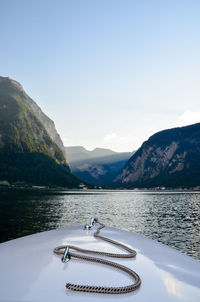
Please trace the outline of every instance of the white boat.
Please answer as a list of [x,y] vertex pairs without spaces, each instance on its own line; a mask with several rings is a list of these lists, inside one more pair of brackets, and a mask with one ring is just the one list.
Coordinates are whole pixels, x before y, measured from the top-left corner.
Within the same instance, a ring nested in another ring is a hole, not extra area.
[[[56,247],[69,245],[89,250],[96,250],[108,253],[125,253],[121,249],[111,244],[93,236],[98,225],[92,227],[84,230],[83,226],[65,228],[36,234],[13,240],[0,244],[0,301],[45,301],[73,302],[86,301],[108,301],[112,300],[141,302],[152,301],[158,301],[167,302],[169,301],[200,302],[200,263],[192,258],[173,249],[157,242],[131,232],[109,227],[105,227],[101,232],[101,235],[126,245],[131,249],[134,249],[137,253],[136,258],[114,259],[115,262],[136,272],[139,276],[141,280],[141,284],[137,289],[132,292],[117,295],[93,293],[73,291],[66,288],[66,284],[93,285],[97,287],[110,287],[112,288],[129,286],[134,281],[126,273],[112,267],[95,262],[91,262],[85,261],[71,257],[70,261],[66,261],[70,258],[65,249],[64,259],[53,252]],[[101,258],[110,260],[106,256]]]

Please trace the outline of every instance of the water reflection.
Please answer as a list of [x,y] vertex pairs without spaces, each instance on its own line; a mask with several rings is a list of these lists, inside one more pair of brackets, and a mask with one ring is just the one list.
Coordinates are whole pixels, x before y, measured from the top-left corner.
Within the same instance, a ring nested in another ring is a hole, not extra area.
[[146,192],[124,191],[68,191],[64,192],[44,193],[38,192],[24,192],[0,193],[0,242],[30,234],[61,227],[84,224],[93,216],[99,217],[105,224],[139,233],[174,247],[200,260],[200,194],[189,192]]

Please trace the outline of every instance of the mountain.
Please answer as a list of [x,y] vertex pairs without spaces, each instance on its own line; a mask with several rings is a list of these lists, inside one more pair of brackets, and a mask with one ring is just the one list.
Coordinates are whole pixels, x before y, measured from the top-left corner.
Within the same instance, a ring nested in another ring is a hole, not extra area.
[[[38,185],[54,185],[71,187],[78,186],[79,180],[71,174],[69,166],[62,151],[49,135],[50,128],[47,130],[40,119],[46,119],[50,126],[55,125],[45,115],[33,100],[28,97],[19,83],[9,78],[0,77],[0,181],[21,182]],[[56,133],[55,128],[51,127],[52,132],[51,134],[55,139],[60,137]],[[36,109],[38,110],[40,118],[37,115]],[[36,108],[33,111],[32,107]]]
[[192,187],[200,185],[200,123],[198,123],[193,125],[161,131],[152,136],[145,142],[142,145],[137,151],[129,160],[121,173],[115,178],[115,183],[119,185],[123,185],[126,187],[162,187],[160,186],[169,187]]
[[99,148],[95,148],[94,150],[90,151],[86,150],[84,147],[80,146],[72,146],[68,147],[65,147],[65,151],[70,164],[80,162],[87,160],[97,159],[104,158],[108,156],[116,155],[117,154],[118,156],[118,153],[113,151],[109,149]]
[[125,152],[121,153],[115,152],[109,149],[97,148],[91,151],[86,150],[83,146],[73,146],[71,147],[65,147],[67,157],[70,164],[70,168],[75,175],[83,181],[90,183],[94,185],[111,185],[112,181],[123,167],[128,160],[132,154],[131,152]]
[[41,109],[36,103],[36,102],[27,95],[23,88],[21,84],[16,81],[11,79],[7,77],[0,77],[0,79],[1,91],[5,90],[5,94],[6,93],[12,88],[13,93],[15,91],[20,98],[24,104],[26,104],[30,110],[32,110],[43,125],[51,139],[55,142],[62,151],[65,156],[65,151],[64,146],[59,134],[56,131],[54,122],[47,116],[45,115]]

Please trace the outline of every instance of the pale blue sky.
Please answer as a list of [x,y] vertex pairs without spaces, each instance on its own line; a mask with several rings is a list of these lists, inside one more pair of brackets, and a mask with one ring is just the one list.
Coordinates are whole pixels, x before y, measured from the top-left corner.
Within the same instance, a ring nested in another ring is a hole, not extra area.
[[138,0],[73,0],[69,1],[33,0],[0,0],[0,75],[10,77],[20,82],[26,91],[38,104],[46,114],[54,120],[57,129],[66,145],[82,145],[89,149],[97,147],[106,147],[119,151],[130,151],[139,147],[141,143],[156,131],[175,126],[184,125],[200,121],[200,1],[169,0],[164,1]]

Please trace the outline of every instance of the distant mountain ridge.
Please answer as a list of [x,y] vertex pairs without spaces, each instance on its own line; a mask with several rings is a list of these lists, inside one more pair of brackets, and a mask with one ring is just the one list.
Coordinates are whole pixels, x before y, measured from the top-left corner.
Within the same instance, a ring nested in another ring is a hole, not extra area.
[[[39,185],[62,186],[66,186],[73,187],[78,185],[80,181],[74,176],[71,173],[62,150],[58,146],[52,139],[41,121],[36,114],[36,109],[40,111],[42,110],[28,97],[19,83],[9,78],[0,77],[0,181],[16,182],[20,182]],[[40,113],[40,117],[48,119],[41,111]],[[35,113],[32,109],[33,105],[35,109]]]
[[[90,159],[97,159],[104,158],[110,156],[117,155],[117,157],[119,153],[109,149],[101,148],[96,148],[91,151],[88,150],[81,146],[72,146],[68,147],[65,147],[65,151],[68,157],[70,163],[79,162],[84,161]],[[125,154],[127,153],[125,151],[123,154]],[[126,154],[131,154],[129,152]],[[120,153],[121,154],[123,153]]]
[[113,180],[117,174],[124,166],[127,161],[133,153],[129,152],[123,152],[119,153],[109,149],[101,148],[97,148],[91,151],[86,150],[83,146],[73,146],[71,147],[65,147],[67,157],[70,164],[70,167],[73,173],[83,181],[88,182],[94,185],[111,185]]
[[136,187],[140,188],[149,187],[189,187],[200,186],[200,123],[198,123],[193,125],[161,131],[153,135],[145,142],[142,145],[137,151],[129,160],[121,173],[115,178],[115,184],[122,185],[126,187]]

